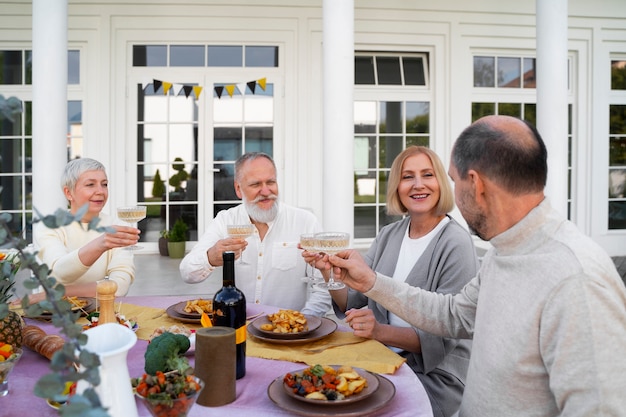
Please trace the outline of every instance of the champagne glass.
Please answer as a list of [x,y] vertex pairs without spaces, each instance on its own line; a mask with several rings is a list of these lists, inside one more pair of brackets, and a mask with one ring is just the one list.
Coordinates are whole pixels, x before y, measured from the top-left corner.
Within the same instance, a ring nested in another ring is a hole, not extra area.
[[[233,238],[237,238],[246,239],[251,236],[254,232],[255,226],[250,223],[248,224],[235,224],[227,225],[227,233],[229,237]],[[242,253],[238,260],[237,258],[236,263],[241,263]]]
[[[317,243],[316,250],[320,253],[324,253],[332,255],[349,248],[350,236],[348,233],[338,232],[324,232],[316,234]],[[334,281],[334,277],[333,266],[331,268],[328,282],[317,283],[316,286],[330,290],[337,290],[345,287],[344,283]]]
[[[308,233],[300,235],[300,246],[305,250],[312,253],[317,253],[316,246],[317,248],[317,239],[315,233]],[[316,283],[320,282],[324,278],[314,276],[315,269],[313,264],[307,264],[306,271],[306,276],[301,280],[305,282]],[[309,274],[309,265],[311,270],[310,276]]]
[[[126,206],[122,207],[117,207],[117,215],[119,219],[131,225],[136,227],[136,223],[146,217],[146,206]],[[136,250],[141,249],[144,247],[137,245],[134,245],[125,247],[126,250]]]

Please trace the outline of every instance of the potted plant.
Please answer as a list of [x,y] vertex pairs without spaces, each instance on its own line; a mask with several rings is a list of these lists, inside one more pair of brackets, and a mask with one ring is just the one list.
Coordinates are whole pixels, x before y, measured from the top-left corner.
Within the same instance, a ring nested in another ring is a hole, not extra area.
[[188,227],[185,223],[182,218],[178,218],[169,233],[168,250],[170,258],[183,258],[185,253]]
[[160,232],[160,237],[158,241],[158,246],[160,255],[163,256],[169,256],[168,246],[169,238],[169,231],[165,229]]

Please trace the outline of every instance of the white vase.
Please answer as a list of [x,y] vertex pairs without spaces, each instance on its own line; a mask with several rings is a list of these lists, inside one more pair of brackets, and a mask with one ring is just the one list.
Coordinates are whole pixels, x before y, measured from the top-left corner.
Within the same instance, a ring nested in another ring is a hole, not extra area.
[[[84,347],[87,351],[97,354],[100,359],[99,373],[101,382],[95,389],[103,406],[108,408],[108,414],[112,417],[138,417],[136,402],[134,396],[127,364],[127,353],[136,344],[137,338],[134,332],[125,326],[115,323],[109,323],[96,326],[83,332],[88,335],[88,342]],[[77,385],[77,392],[82,393],[89,385],[84,381],[80,381]]]

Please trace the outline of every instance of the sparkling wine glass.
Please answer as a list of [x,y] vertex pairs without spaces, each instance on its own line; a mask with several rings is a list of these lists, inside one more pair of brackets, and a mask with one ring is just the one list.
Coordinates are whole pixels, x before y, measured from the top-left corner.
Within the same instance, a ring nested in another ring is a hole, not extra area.
[[[117,215],[119,219],[135,227],[137,222],[138,222],[146,217],[146,206],[126,206],[122,207],[117,207]],[[144,247],[137,245],[134,245],[123,248],[129,250],[136,250],[141,249]]]
[[[301,248],[309,252],[313,253],[317,253],[317,239],[315,233],[309,233],[300,235],[300,244]],[[315,269],[313,264],[307,264],[306,271],[306,276],[301,279],[305,282],[316,283],[321,282],[324,278],[315,276]],[[309,275],[309,265],[311,271]]]
[[[349,248],[350,236],[348,233],[338,232],[324,232],[316,234],[317,244],[316,251],[320,253],[324,253],[332,255]],[[331,268],[328,282],[317,283],[316,286],[330,290],[337,290],[346,287],[343,283],[335,281],[334,280],[333,266]]]
[[[255,226],[250,223],[248,224],[237,224],[227,225],[227,233],[229,237],[233,238],[237,238],[246,239],[251,236],[254,232]],[[237,259],[236,264],[241,262],[242,255]]]

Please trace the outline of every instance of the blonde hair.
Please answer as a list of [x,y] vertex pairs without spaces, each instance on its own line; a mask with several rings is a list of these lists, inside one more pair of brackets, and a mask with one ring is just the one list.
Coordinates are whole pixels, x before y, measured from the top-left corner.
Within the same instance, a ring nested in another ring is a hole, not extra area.
[[448,213],[454,209],[454,195],[444,167],[442,162],[436,153],[427,147],[421,146],[409,146],[395,158],[392,164],[387,185],[386,206],[386,210],[389,215],[404,215],[408,213],[407,209],[402,203],[398,194],[398,187],[401,181],[403,164],[407,158],[417,155],[422,154],[426,155],[430,160],[433,166],[435,176],[439,184],[440,192],[440,197],[436,209],[436,215],[443,215]]

